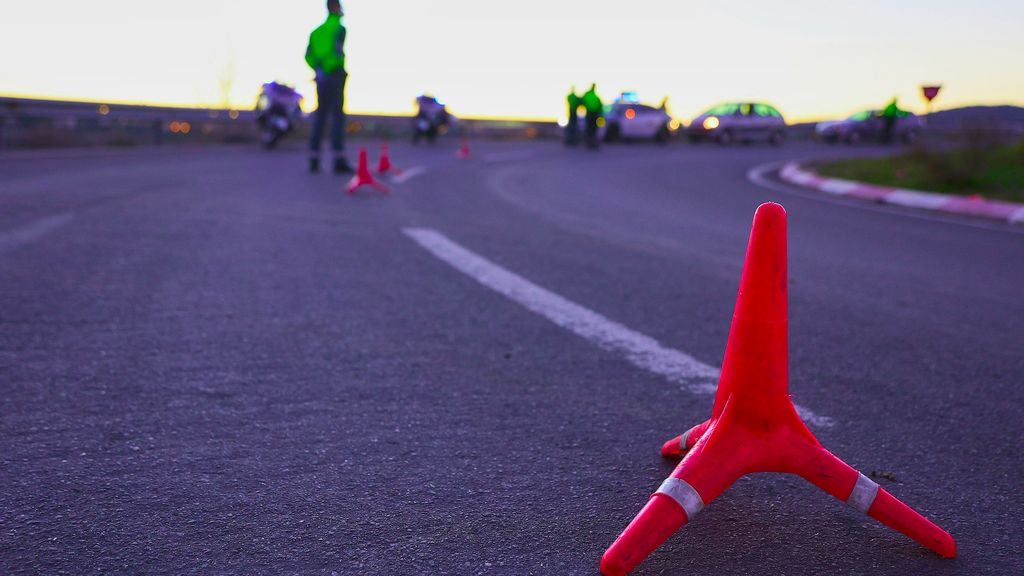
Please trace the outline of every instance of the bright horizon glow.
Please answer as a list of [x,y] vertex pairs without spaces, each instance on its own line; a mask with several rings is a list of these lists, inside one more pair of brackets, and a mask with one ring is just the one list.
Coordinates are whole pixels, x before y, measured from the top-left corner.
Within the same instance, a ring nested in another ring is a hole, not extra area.
[[[429,91],[447,103],[455,114],[468,117],[554,120],[565,115],[564,98],[571,84],[581,91],[594,81],[606,103],[624,90],[636,90],[644,102],[656,104],[667,94],[673,116],[689,120],[720,101],[761,100],[778,107],[791,123],[846,116],[858,110],[880,106],[897,95],[903,108],[923,112],[920,84],[943,84],[935,110],[978,104],[1024,104],[1024,76],[1017,73],[1024,59],[1024,3],[993,0],[972,3],[908,0],[899,5],[879,0],[838,7],[805,0],[776,4],[745,0],[731,2],[654,0],[631,2],[591,0],[583,10],[579,4],[532,0],[498,4],[471,0],[345,0],[348,68],[347,110],[352,113],[409,114],[416,94]],[[326,16],[323,0],[304,0],[285,3],[254,0],[244,4],[222,0],[179,0],[156,10],[151,3],[122,0],[9,2],[0,41],[0,95],[171,106],[252,108],[261,83],[275,79],[291,84],[308,97],[304,108],[315,106],[315,92],[303,56],[308,33]]]

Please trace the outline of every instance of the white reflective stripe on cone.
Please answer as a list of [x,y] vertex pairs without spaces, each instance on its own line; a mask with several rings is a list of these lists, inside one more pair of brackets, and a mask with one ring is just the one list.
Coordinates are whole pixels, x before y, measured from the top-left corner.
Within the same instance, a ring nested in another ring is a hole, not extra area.
[[858,479],[846,503],[861,512],[866,514],[876,498],[879,487],[879,485],[862,474],[858,472]]
[[685,481],[679,478],[669,477],[661,484],[656,493],[667,495],[673,499],[683,508],[686,513],[688,521],[690,520],[703,509],[704,503],[698,492],[689,484]]
[[696,425],[688,430],[681,436],[680,441],[680,448],[683,452],[688,450],[687,443],[689,435],[693,432],[696,427]]

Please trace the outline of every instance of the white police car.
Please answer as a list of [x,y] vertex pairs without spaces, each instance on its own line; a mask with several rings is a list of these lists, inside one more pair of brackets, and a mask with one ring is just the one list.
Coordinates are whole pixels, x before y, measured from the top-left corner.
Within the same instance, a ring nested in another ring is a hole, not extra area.
[[665,101],[659,108],[640,103],[635,93],[631,92],[625,92],[611,104],[605,113],[602,126],[599,133],[607,143],[627,139],[651,139],[662,144],[668,140],[672,132],[680,125],[667,113]]

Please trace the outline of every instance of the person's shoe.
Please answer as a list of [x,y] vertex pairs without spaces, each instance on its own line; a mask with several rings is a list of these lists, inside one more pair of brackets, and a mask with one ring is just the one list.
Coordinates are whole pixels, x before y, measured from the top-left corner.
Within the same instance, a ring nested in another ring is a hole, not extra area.
[[351,173],[355,172],[345,157],[335,157],[334,162],[333,169],[335,174],[345,174]]
[[309,173],[318,173],[320,170],[320,163],[319,158],[315,157],[311,157],[309,160]]

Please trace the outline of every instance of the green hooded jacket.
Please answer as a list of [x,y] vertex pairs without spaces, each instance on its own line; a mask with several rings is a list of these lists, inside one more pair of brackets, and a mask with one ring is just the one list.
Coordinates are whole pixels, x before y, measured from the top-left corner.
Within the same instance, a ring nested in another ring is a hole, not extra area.
[[601,114],[603,111],[603,105],[599,96],[597,95],[595,87],[591,87],[582,97],[582,103],[586,110],[590,114]]
[[893,99],[884,109],[881,115],[885,118],[895,118],[900,116],[900,110],[898,107],[896,99]]
[[327,74],[331,74],[337,71],[345,69],[344,43],[346,35],[346,30],[339,15],[329,14],[325,22],[315,29],[310,35],[305,57],[307,64],[312,68]]

